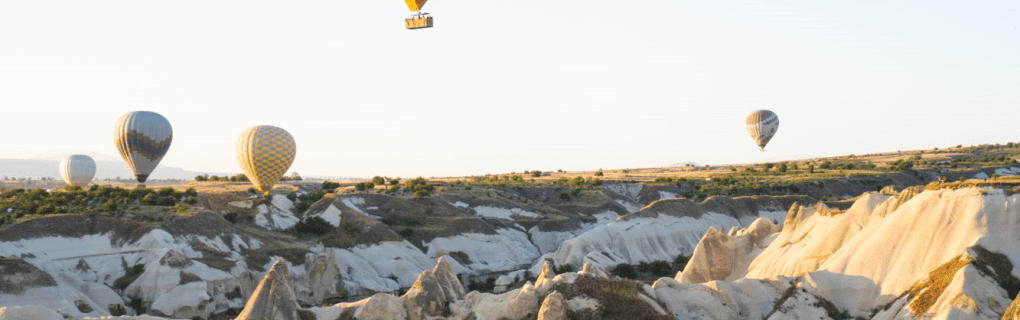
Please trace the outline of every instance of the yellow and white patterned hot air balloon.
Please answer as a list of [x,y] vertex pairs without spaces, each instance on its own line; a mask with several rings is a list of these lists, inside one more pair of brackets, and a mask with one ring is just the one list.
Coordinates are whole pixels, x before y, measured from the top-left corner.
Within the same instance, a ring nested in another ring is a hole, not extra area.
[[138,183],[144,183],[168,150],[172,140],[172,129],[168,120],[158,113],[146,111],[134,111],[121,116],[116,125],[114,133],[115,142],[121,156],[135,175]]
[[86,187],[94,178],[96,171],[96,164],[92,158],[86,155],[70,155],[63,159],[59,164],[59,171],[62,178],[69,186],[73,186]]
[[777,132],[779,124],[779,120],[777,115],[771,111],[767,110],[755,110],[746,118],[745,122],[747,130],[763,152],[766,145]]
[[253,185],[265,195],[271,190],[273,186],[284,174],[293,162],[296,154],[296,145],[292,136],[285,130],[274,126],[264,125],[247,128],[240,136],[236,147],[238,163]]

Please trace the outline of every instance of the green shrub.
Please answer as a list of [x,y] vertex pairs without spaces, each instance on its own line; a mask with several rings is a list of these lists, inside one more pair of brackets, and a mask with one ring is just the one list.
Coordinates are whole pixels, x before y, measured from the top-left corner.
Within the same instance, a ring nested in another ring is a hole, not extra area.
[[191,187],[190,187],[186,189],[184,193],[185,196],[193,197],[197,197],[198,195],[198,194],[195,188]]
[[320,235],[330,232],[333,228],[333,226],[320,217],[311,217],[299,222],[295,226],[295,231],[302,233],[312,233]]
[[632,265],[625,263],[618,264],[612,271],[611,274],[617,276],[624,278],[633,279],[637,279],[638,277],[637,273],[635,269]]
[[566,193],[560,193],[559,198],[565,201],[569,201],[570,200],[570,196]]
[[357,236],[360,232],[360,227],[357,226],[348,221],[344,221],[341,223],[341,227],[348,236],[352,237],[352,238]]
[[471,280],[468,286],[468,290],[473,291],[484,292],[482,293],[488,292],[492,292],[495,287],[495,277],[488,277],[485,282],[476,282],[473,280]]
[[228,213],[223,216],[224,219],[232,223],[236,223],[236,221],[238,214],[233,212],[229,213]]
[[411,228],[406,228],[402,230],[397,233],[404,238],[408,238],[413,235],[413,229]]
[[325,181],[322,184],[321,189],[326,189],[326,190],[339,188],[340,187],[340,183],[337,182]]
[[572,266],[569,264],[562,264],[555,268],[555,270],[554,270],[556,274],[560,274],[568,272],[572,272],[573,270]]
[[376,176],[372,178],[372,183],[376,185],[382,185],[385,183],[384,178],[379,176]]

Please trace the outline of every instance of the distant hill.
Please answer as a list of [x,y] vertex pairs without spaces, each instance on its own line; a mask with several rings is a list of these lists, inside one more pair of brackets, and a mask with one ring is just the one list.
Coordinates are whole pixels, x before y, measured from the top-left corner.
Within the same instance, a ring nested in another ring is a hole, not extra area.
[[[12,178],[30,178],[37,179],[44,177],[60,179],[58,167],[60,160],[19,159],[0,159],[0,178],[6,176]],[[178,179],[189,180],[200,174],[221,175],[233,175],[238,173],[197,172],[185,170],[181,168],[159,165],[149,179]],[[130,170],[123,162],[109,161],[97,161],[96,179],[104,179],[129,178],[134,176]]]

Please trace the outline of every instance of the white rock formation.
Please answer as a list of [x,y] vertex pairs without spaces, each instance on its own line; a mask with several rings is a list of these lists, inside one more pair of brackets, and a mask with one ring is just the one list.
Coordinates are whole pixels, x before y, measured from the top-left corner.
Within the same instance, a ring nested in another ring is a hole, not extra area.
[[553,291],[551,294],[547,295],[539,310],[537,318],[539,320],[566,320],[567,318],[566,309],[563,297],[559,292]]
[[64,318],[58,313],[51,309],[34,305],[27,305],[25,306],[12,306],[0,307],[0,320],[64,320]]
[[273,265],[246,304],[244,310],[238,315],[237,320],[260,320],[264,319],[287,320],[298,320],[298,306],[287,266],[280,259]]

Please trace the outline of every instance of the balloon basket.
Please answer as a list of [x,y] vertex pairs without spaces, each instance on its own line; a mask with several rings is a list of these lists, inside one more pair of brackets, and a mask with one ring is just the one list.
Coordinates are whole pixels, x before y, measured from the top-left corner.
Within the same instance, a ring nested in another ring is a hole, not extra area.
[[414,29],[429,28],[433,27],[433,18],[429,16],[418,16],[406,19],[405,18],[405,23],[406,29],[412,30]]

